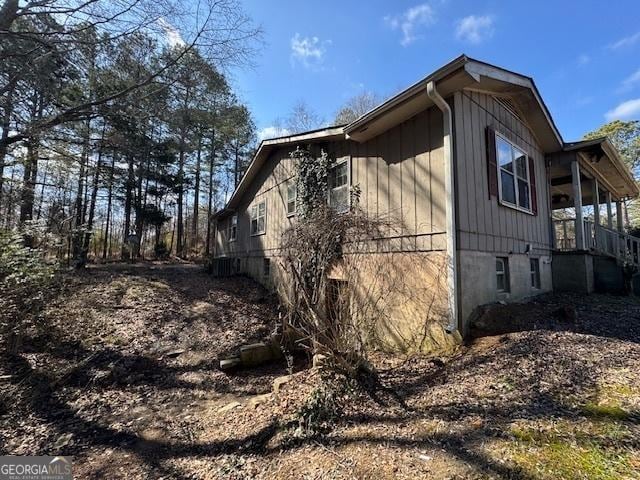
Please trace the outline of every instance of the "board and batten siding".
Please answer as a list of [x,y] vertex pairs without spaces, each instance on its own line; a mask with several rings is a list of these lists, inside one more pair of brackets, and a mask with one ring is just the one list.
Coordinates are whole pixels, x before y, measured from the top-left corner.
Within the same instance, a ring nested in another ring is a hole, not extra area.
[[[397,226],[376,241],[375,252],[419,252],[442,251],[446,249],[445,231],[446,225],[442,125],[442,113],[431,107],[397,126],[366,142],[360,143],[349,140],[314,143],[314,149],[324,148],[333,159],[349,158],[351,185],[360,189],[360,206],[372,215],[392,219]],[[227,237],[228,219],[219,220],[216,238],[218,256],[276,256],[282,235],[295,219],[286,215],[287,181],[293,181],[295,173],[294,161],[288,156],[296,147],[296,143],[274,149],[242,199],[238,210],[238,232],[236,241],[228,242]],[[266,200],[267,210],[266,231],[264,235],[250,236],[250,206]]]
[[[524,253],[526,244],[531,244],[534,253],[546,254],[551,251],[549,196],[544,154],[529,127],[506,108],[492,96],[474,91],[463,90],[455,93],[454,99],[457,211],[458,250],[504,253]],[[533,160],[537,191],[537,215],[529,214],[500,204],[497,196],[490,196],[487,163],[486,127],[492,128],[525,151]]]

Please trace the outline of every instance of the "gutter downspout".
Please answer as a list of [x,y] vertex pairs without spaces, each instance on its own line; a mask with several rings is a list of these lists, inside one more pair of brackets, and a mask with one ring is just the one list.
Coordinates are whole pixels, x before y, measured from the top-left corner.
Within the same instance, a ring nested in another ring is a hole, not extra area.
[[445,178],[446,220],[447,270],[448,304],[451,315],[450,322],[446,329],[447,333],[451,334],[459,331],[458,304],[457,259],[455,208],[455,187],[454,183],[453,146],[453,135],[452,112],[450,107],[437,90],[434,81],[429,81],[426,87],[427,95],[443,113],[443,143]]

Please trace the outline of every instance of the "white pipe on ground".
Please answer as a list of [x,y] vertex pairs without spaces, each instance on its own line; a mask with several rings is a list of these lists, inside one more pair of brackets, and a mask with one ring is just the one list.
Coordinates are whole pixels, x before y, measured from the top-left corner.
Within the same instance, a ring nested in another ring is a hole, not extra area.
[[454,170],[452,150],[453,134],[452,112],[450,107],[437,90],[434,81],[428,81],[426,90],[429,97],[443,113],[443,142],[445,177],[446,226],[447,252],[447,270],[448,304],[451,317],[449,324],[446,328],[448,333],[453,333],[459,329],[457,269],[457,255],[456,236]]

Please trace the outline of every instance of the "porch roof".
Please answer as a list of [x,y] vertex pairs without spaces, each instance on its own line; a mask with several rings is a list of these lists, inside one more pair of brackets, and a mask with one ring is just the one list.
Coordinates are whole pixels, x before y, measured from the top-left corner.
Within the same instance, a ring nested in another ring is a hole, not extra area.
[[[639,189],[628,168],[613,145],[607,137],[593,139],[568,143],[564,144],[562,151],[551,155],[550,179],[552,191],[552,207],[555,209],[573,206],[573,197],[571,170],[570,164],[572,160],[579,160],[583,197],[583,204],[593,204],[592,190],[589,184],[591,179],[597,178],[601,190],[610,192],[613,198],[617,200],[637,197],[640,193]],[[605,198],[601,197],[601,201]]]

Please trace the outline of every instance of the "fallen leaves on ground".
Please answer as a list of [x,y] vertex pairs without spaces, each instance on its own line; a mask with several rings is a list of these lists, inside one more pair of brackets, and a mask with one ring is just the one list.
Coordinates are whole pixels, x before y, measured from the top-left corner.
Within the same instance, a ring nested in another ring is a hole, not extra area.
[[[245,278],[214,279],[193,265],[108,265],[66,276],[64,291],[45,311],[46,329],[31,334],[24,354],[14,363],[0,365],[3,398],[0,421],[1,453],[6,454],[73,454],[76,478],[145,478],[249,479],[432,478],[436,479],[517,478],[637,478],[640,467],[640,302],[632,298],[603,295],[543,295],[516,308],[518,331],[479,338],[450,357],[400,357],[376,352],[371,359],[380,372],[381,389],[355,388],[333,428],[321,435],[303,435],[296,429],[296,414],[320,383],[318,370],[300,370],[274,394],[271,387],[275,378],[289,374],[284,363],[225,374],[217,369],[217,361],[242,344],[261,340],[271,332],[277,318],[276,306],[263,289]],[[562,320],[557,313],[573,309],[571,323]]]

